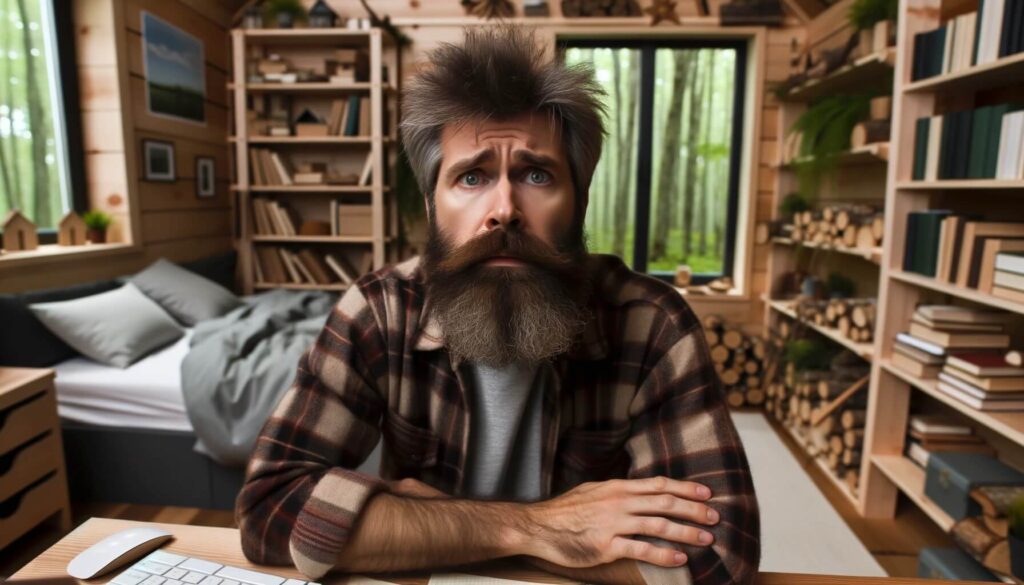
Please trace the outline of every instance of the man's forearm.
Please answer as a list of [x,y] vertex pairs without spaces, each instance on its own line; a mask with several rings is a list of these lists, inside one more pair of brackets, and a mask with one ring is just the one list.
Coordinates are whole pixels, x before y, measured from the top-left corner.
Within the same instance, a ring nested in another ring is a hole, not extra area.
[[525,505],[516,503],[471,501],[466,500],[410,498],[382,492],[374,497],[367,504],[337,561],[337,568],[349,572],[388,572],[423,569],[472,563],[521,554],[529,529]]

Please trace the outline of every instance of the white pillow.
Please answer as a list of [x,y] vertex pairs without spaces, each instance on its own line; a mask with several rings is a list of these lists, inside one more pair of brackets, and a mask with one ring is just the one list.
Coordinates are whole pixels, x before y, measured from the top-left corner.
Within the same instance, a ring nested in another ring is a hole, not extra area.
[[179,339],[184,333],[171,316],[132,284],[128,283],[115,290],[67,301],[32,304],[29,308],[51,332],[83,355],[101,363],[121,368],[125,368],[146,355]]

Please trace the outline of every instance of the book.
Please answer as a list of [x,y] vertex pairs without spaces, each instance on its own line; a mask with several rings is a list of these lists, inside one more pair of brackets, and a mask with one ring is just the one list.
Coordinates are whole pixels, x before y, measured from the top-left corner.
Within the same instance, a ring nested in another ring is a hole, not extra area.
[[914,360],[922,364],[931,365],[941,365],[945,363],[945,358],[942,356],[934,355],[897,340],[894,344],[894,351],[901,353]]
[[928,461],[930,453],[922,447],[919,443],[911,441],[912,442],[908,442],[907,453],[907,457],[923,468],[927,468]]
[[372,177],[373,163],[373,155],[372,150],[367,154],[360,175],[358,185],[361,186],[368,186]]
[[1002,253],[1017,252],[1024,252],[1024,238],[1020,239],[986,239],[984,244],[977,288],[979,292],[990,293],[994,283],[994,277],[998,260],[997,256]]
[[916,439],[926,446],[929,444],[937,445],[954,443],[959,444],[972,444],[983,443],[984,440],[970,433],[964,434],[924,433],[910,428],[908,433],[911,437]]
[[957,263],[959,241],[962,237],[962,228],[964,221],[964,215],[950,215],[943,219],[940,229],[939,247],[937,255],[936,279],[948,282],[953,271],[953,266]]
[[339,278],[344,283],[350,285],[358,279],[358,275],[353,267],[348,263],[343,254],[334,255],[329,253],[325,255],[325,260],[327,264],[331,269]]
[[921,305],[916,308],[916,312],[933,321],[942,321],[972,323],[993,323],[1002,324],[1006,318],[1006,313],[1001,311],[988,311],[953,305],[939,305]]
[[909,334],[916,338],[944,348],[1008,348],[1010,343],[1010,336],[1004,333],[953,332],[931,329],[917,322],[911,322]]
[[905,371],[918,378],[928,379],[937,377],[941,369],[941,365],[926,364],[918,361],[901,352],[894,352],[891,357],[891,363],[895,366]]
[[304,283],[303,278],[294,265],[288,251],[283,248],[274,248],[280,257],[288,277],[286,281],[282,281],[282,283],[287,283],[287,282],[299,284]]
[[1024,223],[1014,222],[969,221],[965,224],[956,279],[956,285],[964,287],[977,287],[980,274],[980,266],[986,239],[995,238],[1004,239],[1011,238],[1024,238]]
[[994,267],[998,270],[1011,273],[1020,274],[1024,274],[1024,250],[1009,250],[1005,252],[1001,252],[996,255]]
[[941,370],[938,377],[940,381],[950,385],[965,393],[978,399],[999,400],[1024,400],[1024,391],[988,391]]
[[309,249],[304,249],[299,251],[298,258],[317,284],[330,284],[335,282],[330,269],[316,253]]
[[273,164],[281,184],[286,186],[291,185],[294,183],[289,170],[278,153],[272,151],[271,156]]
[[1024,112],[1017,111],[1005,114],[1002,119],[996,174],[997,179],[1010,180],[1024,178],[1021,167],[1021,163],[1024,138]]
[[1013,411],[1024,410],[1024,400],[995,400],[984,398],[977,398],[959,389],[944,381],[940,381],[937,385],[938,390],[959,401],[977,410],[984,411]]
[[348,97],[348,105],[346,118],[343,133],[346,136],[357,136],[359,128],[360,106],[360,96],[353,95]]
[[993,286],[991,293],[993,296],[1021,304],[1024,304],[1024,291],[998,286]]
[[1024,275],[1001,270],[996,270],[994,274],[993,283],[994,285],[1019,291],[1024,291]]
[[1024,376],[1024,367],[1016,366],[1007,363],[1003,352],[985,351],[977,351],[975,352],[959,352],[951,353],[948,357],[948,364],[960,370],[974,375],[991,377],[1000,376]]
[[933,181],[938,179],[938,171],[942,131],[944,120],[944,116],[939,115],[930,117],[930,125],[928,135],[928,142],[925,172],[925,181]]
[[926,414],[917,414],[909,416],[908,426],[913,430],[922,433],[930,433],[950,435],[970,435],[974,433],[971,427],[958,422],[958,420],[950,416]]
[[952,366],[947,363],[941,371],[975,387],[988,392],[1019,392],[1024,393],[1024,376],[1002,376],[996,377],[976,376]]
[[925,179],[925,171],[927,163],[928,143],[928,136],[930,124],[930,117],[921,117],[916,120],[915,127],[914,160],[912,178],[919,181]]
[[359,115],[357,133],[358,136],[371,136],[371,116],[372,112],[370,99],[369,96],[361,96],[359,102]]
[[915,313],[911,320],[931,329],[955,332],[981,332],[996,333],[1003,332],[1005,328],[1002,324],[972,323],[967,323],[944,321],[935,321],[928,319],[919,313]]
[[948,210],[926,210],[919,212],[912,212],[908,214],[907,240],[908,238],[907,253],[904,259],[904,270],[921,274],[925,276],[935,277],[939,243],[939,234],[942,220],[951,214]]
[[262,269],[258,256],[254,254],[252,257],[252,261],[254,277],[256,282],[265,282],[265,276]]
[[940,346],[917,338],[907,333],[902,333],[897,333],[897,341],[936,356],[945,356],[946,352],[944,348]]

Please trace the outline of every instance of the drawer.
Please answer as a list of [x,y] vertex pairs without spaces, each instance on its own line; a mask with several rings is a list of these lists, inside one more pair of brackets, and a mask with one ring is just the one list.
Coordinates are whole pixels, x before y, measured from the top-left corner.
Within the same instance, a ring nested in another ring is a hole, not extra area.
[[63,476],[52,473],[29,488],[20,491],[14,495],[0,502],[0,550],[10,543],[61,509],[63,500],[63,489],[60,483]]
[[60,443],[56,435],[51,431],[44,435],[31,440],[0,456],[0,502],[5,500],[51,471],[57,469],[60,458]]
[[0,412],[0,453],[6,453],[45,431],[57,427],[56,409],[53,397],[53,391],[49,389],[44,392],[31,397],[25,401],[19,402]]

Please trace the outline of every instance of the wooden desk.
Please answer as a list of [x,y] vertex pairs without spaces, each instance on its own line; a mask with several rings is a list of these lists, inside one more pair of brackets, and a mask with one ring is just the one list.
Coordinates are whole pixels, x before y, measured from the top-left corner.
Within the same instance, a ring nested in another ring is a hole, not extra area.
[[[231,529],[92,518],[81,525],[12,576],[8,583],[15,585],[18,580],[68,577],[66,570],[68,562],[81,551],[110,534],[131,526],[150,525],[164,529],[175,535],[175,539],[164,545],[161,550],[207,559],[224,564],[253,569],[286,577],[303,578],[296,570],[283,567],[262,567],[249,563],[242,554],[238,530]],[[950,581],[888,578],[878,578],[762,573],[757,585],[946,585]],[[458,571],[463,572],[552,584],[567,584],[572,582],[526,567],[511,560],[483,565]],[[424,574],[381,577],[405,585],[425,585],[430,577]],[[348,579],[341,574],[320,580],[325,585],[344,585]],[[107,582],[114,574],[78,583],[93,585]]]

